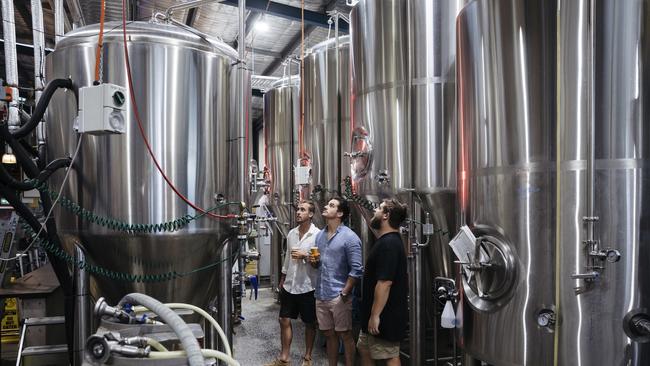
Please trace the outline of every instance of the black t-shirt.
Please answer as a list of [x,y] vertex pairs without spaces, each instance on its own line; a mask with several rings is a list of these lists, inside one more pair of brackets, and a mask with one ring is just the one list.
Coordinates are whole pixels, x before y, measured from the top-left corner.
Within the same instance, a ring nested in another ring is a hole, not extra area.
[[380,317],[379,333],[378,337],[393,342],[401,341],[404,337],[408,321],[408,309],[407,301],[408,285],[406,255],[401,238],[399,233],[393,232],[384,235],[378,239],[368,255],[363,278],[363,289],[361,311],[362,328],[366,334],[370,334],[367,329],[374,299],[375,286],[379,280],[392,281],[388,299]]

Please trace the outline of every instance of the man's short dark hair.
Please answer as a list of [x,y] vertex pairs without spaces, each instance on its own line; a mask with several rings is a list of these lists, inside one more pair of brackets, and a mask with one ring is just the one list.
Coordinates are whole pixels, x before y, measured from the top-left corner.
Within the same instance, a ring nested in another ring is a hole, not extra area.
[[394,229],[399,229],[400,225],[403,223],[407,216],[407,205],[403,204],[396,199],[392,198],[383,200],[384,206],[383,211],[389,215],[388,224]]
[[309,208],[309,212],[313,214],[315,213],[315,204],[313,200],[308,199],[304,199],[299,202],[299,206],[301,204],[307,204]]
[[336,200],[339,202],[337,212],[342,212],[343,216],[342,216],[340,221],[345,222],[349,216],[350,212],[350,207],[348,201],[339,196],[336,196],[331,198],[332,200]]

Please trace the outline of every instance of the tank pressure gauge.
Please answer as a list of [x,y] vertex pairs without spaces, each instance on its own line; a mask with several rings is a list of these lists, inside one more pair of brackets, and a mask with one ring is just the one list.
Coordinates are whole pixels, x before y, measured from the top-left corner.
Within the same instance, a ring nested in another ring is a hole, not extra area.
[[79,88],[79,114],[74,128],[80,133],[86,133],[95,135],[112,134],[121,134],[125,132],[126,125],[127,101],[125,88],[117,85],[104,83],[103,84]]

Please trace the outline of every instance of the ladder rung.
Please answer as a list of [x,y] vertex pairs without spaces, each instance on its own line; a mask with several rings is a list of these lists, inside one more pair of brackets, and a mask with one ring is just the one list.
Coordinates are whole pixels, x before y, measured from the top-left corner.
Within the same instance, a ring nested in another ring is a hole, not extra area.
[[22,357],[36,356],[53,354],[66,353],[68,350],[67,345],[63,344],[61,345],[55,345],[35,346],[25,347],[22,352]]
[[54,316],[52,317],[37,317],[25,318],[24,323],[27,326],[41,326],[48,325],[65,324],[65,316]]

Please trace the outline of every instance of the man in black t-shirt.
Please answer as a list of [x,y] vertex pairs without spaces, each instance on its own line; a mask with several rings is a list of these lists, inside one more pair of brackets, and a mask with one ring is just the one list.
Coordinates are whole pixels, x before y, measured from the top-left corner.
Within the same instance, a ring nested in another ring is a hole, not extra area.
[[363,289],[361,311],[362,330],[357,345],[364,366],[374,365],[374,360],[385,360],[388,366],[400,365],[399,350],[400,342],[404,337],[408,322],[407,294],[408,290],[406,254],[399,231],[400,226],[406,217],[407,211],[406,206],[395,199],[386,199],[376,210],[370,224],[377,234],[377,239],[368,256],[363,277]]

